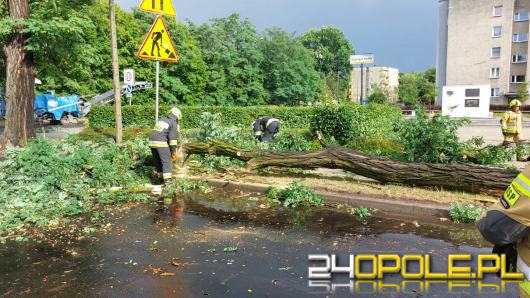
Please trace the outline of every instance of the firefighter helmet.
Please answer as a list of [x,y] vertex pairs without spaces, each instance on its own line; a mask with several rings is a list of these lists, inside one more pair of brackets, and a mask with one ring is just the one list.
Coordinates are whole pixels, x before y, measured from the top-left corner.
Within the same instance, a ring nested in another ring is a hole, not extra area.
[[182,115],[181,111],[176,107],[175,107],[171,109],[171,115],[172,113],[175,117],[176,116],[177,119],[180,120]]
[[518,100],[512,100],[509,104],[510,108],[511,108],[515,106],[521,107],[520,106],[523,104]]

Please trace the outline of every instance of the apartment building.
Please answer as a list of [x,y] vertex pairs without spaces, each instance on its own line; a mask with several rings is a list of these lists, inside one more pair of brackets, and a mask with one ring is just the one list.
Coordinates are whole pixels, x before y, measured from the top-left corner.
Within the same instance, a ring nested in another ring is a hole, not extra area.
[[398,98],[399,74],[399,69],[388,67],[382,67],[377,66],[373,67],[363,67],[361,76],[361,67],[355,67],[351,73],[350,86],[350,98],[353,102],[360,103],[361,101],[361,93],[365,100],[372,94],[374,89],[376,86],[384,90],[388,94],[390,102],[397,102]]
[[437,58],[437,72],[438,96],[437,103],[441,104],[443,86],[477,86],[490,85],[491,104],[506,104],[511,99],[515,97],[520,88],[522,83],[530,80],[530,67],[528,62],[530,25],[529,24],[530,0],[439,0],[439,28]]

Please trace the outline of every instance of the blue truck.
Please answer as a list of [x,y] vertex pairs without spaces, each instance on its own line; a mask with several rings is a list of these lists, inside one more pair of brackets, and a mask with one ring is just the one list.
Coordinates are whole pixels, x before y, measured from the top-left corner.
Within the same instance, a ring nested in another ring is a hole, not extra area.
[[[64,123],[74,123],[76,118],[80,118],[88,114],[92,105],[101,105],[111,103],[114,99],[114,90],[110,90],[104,93],[99,94],[88,100],[78,95],[73,95],[58,97],[48,93],[46,94],[40,94],[35,96],[35,105],[34,112],[35,120],[42,123],[43,121],[48,120]],[[122,86],[121,94],[124,94],[128,92],[137,91],[151,88],[151,84],[147,82],[138,82],[128,88],[133,90],[127,90],[127,86]],[[0,118],[5,118],[6,112],[6,100],[0,96]]]
[[[45,120],[59,121],[73,117],[78,118],[82,117],[81,106],[82,102],[79,95],[74,95],[59,97],[49,94],[40,94],[35,96],[34,116],[37,121],[41,122]],[[6,111],[6,101],[4,97],[0,102],[0,116],[1,118],[5,117]]]

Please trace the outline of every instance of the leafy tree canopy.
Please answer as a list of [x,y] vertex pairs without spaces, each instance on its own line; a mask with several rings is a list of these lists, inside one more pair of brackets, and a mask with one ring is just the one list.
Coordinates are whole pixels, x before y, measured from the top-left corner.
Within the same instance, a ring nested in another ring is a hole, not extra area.
[[260,49],[264,56],[261,68],[265,74],[264,86],[271,95],[271,103],[283,105],[296,105],[302,102],[311,102],[317,100],[321,91],[320,78],[319,74],[315,69],[315,62],[310,51],[305,48],[294,36],[278,28],[274,28],[264,32],[260,44]]

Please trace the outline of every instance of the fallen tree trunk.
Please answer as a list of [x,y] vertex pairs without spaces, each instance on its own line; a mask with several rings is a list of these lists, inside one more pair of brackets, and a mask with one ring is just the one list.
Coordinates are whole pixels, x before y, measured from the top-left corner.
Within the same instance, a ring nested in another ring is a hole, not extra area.
[[257,169],[267,167],[287,167],[309,169],[319,168],[342,169],[384,183],[394,183],[414,186],[429,187],[495,195],[500,195],[517,175],[518,171],[467,164],[433,164],[402,162],[369,156],[343,147],[327,146],[323,151],[303,152],[283,152],[252,150],[241,149],[233,145],[217,141],[210,143],[192,143],[183,145],[186,154],[226,156],[246,162],[249,169]]

